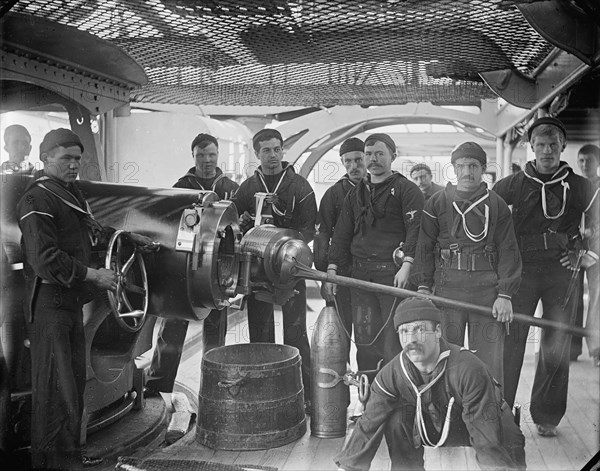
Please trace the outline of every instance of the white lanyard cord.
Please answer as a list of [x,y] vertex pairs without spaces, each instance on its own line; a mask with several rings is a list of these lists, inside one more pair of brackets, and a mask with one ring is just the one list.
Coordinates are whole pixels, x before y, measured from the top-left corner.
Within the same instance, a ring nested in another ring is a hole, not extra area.
[[[563,174],[561,177],[545,182],[524,172],[527,177],[533,180],[541,185],[541,201],[544,217],[547,219],[557,219],[563,215],[566,207],[567,196],[567,192],[570,187],[569,183],[564,181],[567,177],[568,173]],[[546,186],[549,185],[560,182],[563,187],[563,198],[561,210],[557,214],[553,216],[549,215],[547,211]]]
[[275,188],[272,192],[269,192],[266,182],[262,174],[263,173],[258,172],[259,177],[264,188],[266,193],[276,193],[280,186],[285,176],[285,170],[284,170]]
[[489,197],[489,192],[485,192],[487,193],[475,202],[470,205],[463,214],[460,209],[456,203],[457,202],[453,202],[453,206],[460,216],[461,215],[463,228],[468,238],[475,242],[479,242],[486,238],[488,233],[489,227],[489,206],[485,205],[485,216],[484,227],[481,233],[476,235],[471,232],[468,228],[466,220],[466,215],[472,210],[480,203]]
[[417,397],[417,400],[415,416],[420,437],[424,445],[429,447],[436,448],[443,446],[449,434],[451,419],[451,413],[453,405],[455,401],[454,397],[450,398],[442,431],[441,436],[437,444],[433,444],[429,438],[424,420],[422,406],[422,395],[435,385],[445,372],[446,364],[444,364],[442,371],[434,378],[420,391],[417,386],[413,383],[409,376],[403,361],[400,357],[400,362],[405,375],[412,387]]
[[[258,174],[266,192],[272,194],[276,194],[285,176],[286,171],[284,170],[273,192],[269,192],[266,182],[262,174],[258,172]],[[286,215],[283,213],[273,204],[272,206],[272,210],[274,214],[281,217]],[[295,205],[295,195],[293,195],[292,208],[292,212]]]

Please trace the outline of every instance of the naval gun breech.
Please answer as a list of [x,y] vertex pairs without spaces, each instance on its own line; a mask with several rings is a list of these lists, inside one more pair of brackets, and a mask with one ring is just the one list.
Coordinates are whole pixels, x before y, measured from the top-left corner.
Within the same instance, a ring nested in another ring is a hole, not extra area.
[[[292,273],[296,277],[337,284],[351,288],[356,288],[376,293],[388,295],[400,298],[414,297],[416,296],[428,299],[437,305],[466,310],[482,316],[491,316],[492,312],[491,308],[483,306],[450,299],[434,295],[419,293],[409,290],[356,279],[344,276],[330,274],[313,269],[297,261],[295,261]],[[543,328],[550,328],[562,331],[575,336],[584,337],[590,336],[590,333],[583,328],[573,326],[560,322],[552,321],[514,312],[512,320],[522,323]]]

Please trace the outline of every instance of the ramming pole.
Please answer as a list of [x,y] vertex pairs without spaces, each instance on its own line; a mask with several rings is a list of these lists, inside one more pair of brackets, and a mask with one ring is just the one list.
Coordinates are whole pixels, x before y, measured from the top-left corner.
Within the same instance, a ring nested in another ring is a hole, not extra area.
[[[313,269],[296,261],[293,275],[302,278],[337,284],[352,288],[356,288],[377,293],[393,296],[399,298],[415,297],[416,296],[428,299],[438,305],[469,311],[482,316],[491,316],[493,312],[491,308],[461,301],[453,300],[433,295],[419,293],[409,290],[356,279],[343,276],[330,274]],[[522,323],[543,328],[550,328],[562,331],[575,336],[586,337],[591,335],[588,331],[582,328],[568,325],[563,323],[534,317],[518,313],[513,313],[513,320]]]

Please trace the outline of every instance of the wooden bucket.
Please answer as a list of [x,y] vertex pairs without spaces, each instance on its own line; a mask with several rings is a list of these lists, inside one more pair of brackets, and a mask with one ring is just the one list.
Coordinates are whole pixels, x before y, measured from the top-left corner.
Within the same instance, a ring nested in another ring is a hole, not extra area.
[[297,348],[284,345],[265,343],[251,343],[218,347],[207,352],[203,357],[201,371],[202,376],[199,394],[196,439],[202,444],[211,448],[226,450],[253,450],[266,449],[285,445],[302,437],[306,431],[306,423],[303,386],[301,376],[301,359]]

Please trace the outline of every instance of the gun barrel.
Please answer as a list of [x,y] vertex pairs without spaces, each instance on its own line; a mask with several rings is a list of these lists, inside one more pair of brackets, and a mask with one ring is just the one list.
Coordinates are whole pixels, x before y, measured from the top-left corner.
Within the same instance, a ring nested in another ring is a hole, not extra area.
[[[389,295],[400,298],[404,298],[417,296],[429,299],[437,305],[466,310],[484,316],[491,316],[492,312],[491,308],[461,301],[454,300],[433,295],[419,293],[409,290],[356,279],[338,275],[334,275],[319,271],[311,268],[296,261],[295,268],[295,276],[325,282],[329,282],[352,288],[356,288],[382,294]],[[563,331],[575,336],[584,337],[590,336],[589,332],[582,328],[573,326],[560,322],[552,321],[514,312],[513,317],[515,321],[543,328],[550,328]]]

